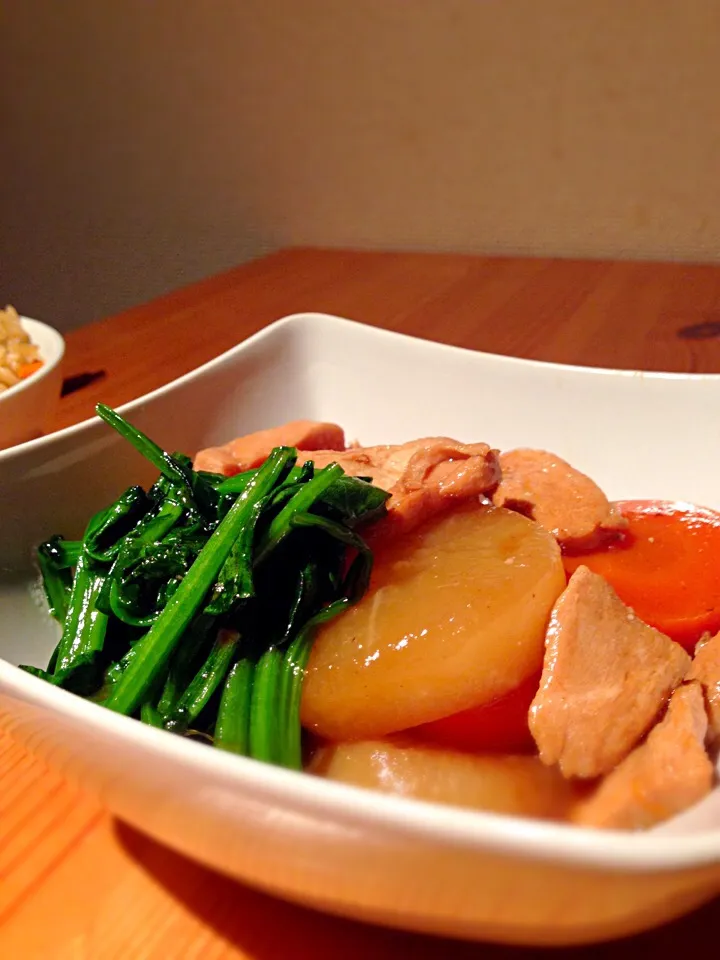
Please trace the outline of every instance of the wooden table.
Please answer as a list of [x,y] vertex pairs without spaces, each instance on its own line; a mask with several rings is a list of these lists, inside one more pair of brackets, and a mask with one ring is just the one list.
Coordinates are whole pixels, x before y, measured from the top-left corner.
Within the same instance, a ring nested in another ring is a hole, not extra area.
[[[66,375],[105,370],[105,377],[63,399],[57,419],[58,428],[89,416],[96,401],[120,404],[189,370],[285,314],[307,310],[327,311],[384,327],[468,347],[528,357],[578,363],[686,371],[720,371],[720,266],[662,265],[434,255],[297,250],[280,252],[68,335]],[[421,960],[527,957],[527,951],[438,941],[359,925],[289,906],[210,873],[113,820],[95,801],[42,765],[0,730],[0,956],[15,960],[101,960],[253,958],[257,960],[345,959],[415,957]],[[720,923],[720,901],[660,931],[619,943],[563,952],[564,958],[635,957],[638,951],[697,952],[715,941]]]

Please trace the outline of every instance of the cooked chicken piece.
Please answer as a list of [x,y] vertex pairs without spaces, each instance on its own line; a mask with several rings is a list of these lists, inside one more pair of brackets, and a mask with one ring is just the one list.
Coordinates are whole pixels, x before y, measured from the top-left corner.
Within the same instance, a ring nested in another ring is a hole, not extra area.
[[257,466],[264,462],[275,447],[282,446],[294,447],[304,451],[312,451],[322,449],[341,451],[345,449],[344,431],[337,424],[301,420],[289,422],[278,427],[260,431],[239,437],[223,446],[208,448],[199,452],[195,458],[194,469],[220,473],[230,476]]
[[650,732],[646,740],[603,780],[593,794],[574,808],[571,818],[578,825],[629,830],[646,829],[679,813],[702,799],[712,789],[714,770],[704,747],[707,723],[702,690],[698,682],[689,682],[677,688],[670,699],[666,715]]
[[639,620],[603,578],[580,566],[553,608],[547,635],[543,670],[540,686],[529,712],[530,728],[545,764],[557,763],[567,777],[592,778],[609,772],[629,754],[655,721],[676,686],[682,681],[691,661],[685,650],[661,633]]
[[466,444],[444,437],[425,438],[398,445],[345,448],[344,435],[340,427],[332,424],[297,421],[272,430],[263,431],[239,438],[223,446],[202,451],[195,458],[194,468],[231,475],[260,464],[277,445],[296,446],[299,451],[299,461],[312,460],[318,469],[334,462],[342,466],[348,475],[371,478],[374,484],[392,493],[388,505],[388,523],[406,530],[436,514],[448,504],[479,497],[491,491],[500,480],[497,453],[484,443]]
[[563,546],[576,550],[592,548],[605,539],[616,537],[628,524],[591,479],[555,455],[541,450],[517,449],[500,454],[502,479],[492,499],[495,505],[514,509],[535,520],[552,533]]
[[429,437],[402,444],[351,449],[340,454],[319,450],[310,457],[319,469],[331,462],[338,462],[348,474],[371,478],[374,484],[392,493],[388,505],[388,521],[395,528],[410,529],[437,513],[449,504],[486,495],[496,486],[500,478],[497,453],[484,443],[465,444],[445,437]]
[[709,745],[717,745],[720,740],[720,633],[697,644],[695,655],[687,675],[687,680],[696,680],[701,684],[706,704],[709,723],[707,736]]

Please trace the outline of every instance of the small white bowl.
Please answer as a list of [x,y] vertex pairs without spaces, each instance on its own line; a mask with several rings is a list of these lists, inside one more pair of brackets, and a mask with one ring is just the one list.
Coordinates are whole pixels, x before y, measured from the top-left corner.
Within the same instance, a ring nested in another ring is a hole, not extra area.
[[6,448],[39,437],[51,427],[60,395],[62,381],[61,363],[65,350],[64,339],[58,331],[43,322],[21,316],[21,323],[33,342],[38,348],[43,365],[40,369],[14,386],[0,393],[0,449]]

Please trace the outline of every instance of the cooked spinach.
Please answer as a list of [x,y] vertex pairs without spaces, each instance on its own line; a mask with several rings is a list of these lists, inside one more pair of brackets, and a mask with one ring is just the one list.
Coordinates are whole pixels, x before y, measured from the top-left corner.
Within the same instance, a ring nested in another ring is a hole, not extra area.
[[260,467],[229,478],[193,469],[188,456],[168,453],[112,409],[99,404],[96,413],[153,464],[161,475],[147,491],[134,485],[89,520],[82,540],[72,542],[56,535],[38,547],[37,556],[49,610],[62,626],[61,638],[46,670],[24,668],[42,679],[156,727],[212,742],[222,749],[293,768],[301,767],[300,701],[303,678],[316,626],[355,604],[368,587],[373,557],[356,529],[383,516],[388,495],[364,479],[346,476],[338,463],[316,470],[311,460],[298,465],[296,449],[277,447]]

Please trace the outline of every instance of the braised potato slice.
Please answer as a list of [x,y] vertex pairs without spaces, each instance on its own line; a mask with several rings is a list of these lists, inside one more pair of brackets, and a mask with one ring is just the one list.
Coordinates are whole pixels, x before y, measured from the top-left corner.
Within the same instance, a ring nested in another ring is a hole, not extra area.
[[423,800],[515,815],[562,819],[567,816],[576,798],[576,788],[562,777],[557,768],[548,768],[535,756],[470,755],[434,748],[389,741],[363,741],[324,746],[317,753],[309,770],[330,779]]
[[475,505],[433,519],[411,533],[376,546],[374,574],[369,591],[358,605],[318,631],[305,680],[302,708],[302,724],[324,737],[335,742],[379,737],[487,703],[510,691],[541,668],[545,629],[552,606],[566,584],[560,554],[554,538],[540,526],[509,510]]

